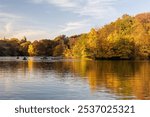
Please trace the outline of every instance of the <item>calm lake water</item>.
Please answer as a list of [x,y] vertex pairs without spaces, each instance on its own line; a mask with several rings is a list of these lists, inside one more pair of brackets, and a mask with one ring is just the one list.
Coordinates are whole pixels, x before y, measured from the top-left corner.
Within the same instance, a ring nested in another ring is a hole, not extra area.
[[115,100],[122,99],[145,99],[150,100],[150,61],[101,61],[79,60],[66,59],[58,60],[42,60],[38,57],[30,58],[29,57],[27,61],[23,61],[21,57],[18,61],[15,57],[0,57],[0,99],[21,99],[30,100],[34,99],[43,100],[47,99],[49,100],[56,99],[54,100],[64,99],[62,100],[71,99],[96,99],[100,100],[111,99]]

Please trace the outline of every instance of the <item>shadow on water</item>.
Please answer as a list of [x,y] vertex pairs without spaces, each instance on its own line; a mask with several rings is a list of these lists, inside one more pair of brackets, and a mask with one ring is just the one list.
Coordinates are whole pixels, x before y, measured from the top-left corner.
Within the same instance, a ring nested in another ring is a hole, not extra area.
[[[70,85],[74,86],[74,88],[78,87],[69,80],[70,76],[75,81],[80,81],[84,82],[82,85],[86,84],[89,88],[91,93],[97,94],[101,92],[105,92],[116,95],[118,97],[115,99],[150,99],[150,62],[148,61],[126,61],[128,60],[122,61],[101,61],[79,60],[65,60],[52,62],[50,61],[43,62],[39,61],[34,61],[34,59],[31,59],[25,62],[23,61],[16,62],[12,61],[0,61],[0,80],[6,77],[19,78],[27,78],[31,79],[42,78],[49,78],[50,73],[56,74],[60,77],[55,77],[55,79],[65,82],[70,82]],[[21,77],[19,76],[17,75],[21,75]]]

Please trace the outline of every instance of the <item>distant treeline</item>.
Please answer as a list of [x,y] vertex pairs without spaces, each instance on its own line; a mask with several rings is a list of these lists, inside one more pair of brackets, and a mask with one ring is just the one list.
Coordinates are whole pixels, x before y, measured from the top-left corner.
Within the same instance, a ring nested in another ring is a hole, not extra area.
[[0,56],[62,56],[66,48],[67,42],[68,44],[68,38],[64,35],[62,35],[58,37],[53,40],[47,39],[45,39],[38,41],[37,40],[31,43],[31,42],[26,39],[26,37],[24,37],[24,38],[20,40],[16,38],[9,39],[5,39],[5,38],[0,40]]
[[67,37],[64,35],[59,36],[52,40],[48,39],[44,39],[39,41],[34,41],[32,44],[29,40],[28,42],[25,36],[22,40],[14,39],[16,38],[10,39],[5,39],[0,40],[0,56],[64,56],[68,57],[79,58],[84,57],[82,58],[103,59],[150,59],[150,13],[143,13],[137,15],[133,17],[128,15],[124,15],[120,18],[116,20],[116,21],[104,26],[104,27],[97,29],[91,29],[90,33],[85,34],[70,36],[72,37]]

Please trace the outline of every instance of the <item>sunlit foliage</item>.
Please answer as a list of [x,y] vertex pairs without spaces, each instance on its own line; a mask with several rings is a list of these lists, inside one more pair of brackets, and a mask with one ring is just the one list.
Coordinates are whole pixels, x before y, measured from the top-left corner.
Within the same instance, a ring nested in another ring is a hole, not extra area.
[[140,14],[136,16],[132,17],[126,14],[121,17],[114,22],[111,23],[99,29],[91,29],[91,30],[87,35],[83,37],[82,35],[78,37],[76,43],[70,48],[70,52],[68,49],[67,52],[67,57],[69,53],[71,53],[71,56],[90,57],[88,58],[99,59],[149,59],[150,57],[150,13],[143,13],[145,14]]

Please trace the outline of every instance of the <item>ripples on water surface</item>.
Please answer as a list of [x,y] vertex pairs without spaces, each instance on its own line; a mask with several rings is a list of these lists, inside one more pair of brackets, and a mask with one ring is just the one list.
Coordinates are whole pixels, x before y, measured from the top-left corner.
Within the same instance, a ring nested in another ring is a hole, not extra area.
[[0,57],[0,99],[22,99],[29,100],[36,99],[40,100],[49,99],[47,100],[56,99],[97,99],[101,100],[110,99],[150,99],[150,61],[101,61],[79,60],[66,59],[60,60],[42,60],[38,57],[28,58],[28,61],[23,61],[21,57],[18,61],[15,57]]

